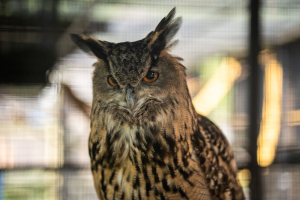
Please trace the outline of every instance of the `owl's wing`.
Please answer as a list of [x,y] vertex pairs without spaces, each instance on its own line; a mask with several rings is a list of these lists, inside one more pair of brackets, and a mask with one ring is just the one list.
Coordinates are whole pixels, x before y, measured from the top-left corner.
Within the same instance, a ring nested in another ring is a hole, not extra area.
[[195,155],[198,159],[200,165],[206,177],[207,183],[213,198],[211,199],[244,199],[243,191],[237,180],[237,169],[236,164],[234,158],[233,151],[230,146],[226,138],[218,127],[212,122],[207,118],[199,114],[197,117],[196,127],[192,137],[192,141]]

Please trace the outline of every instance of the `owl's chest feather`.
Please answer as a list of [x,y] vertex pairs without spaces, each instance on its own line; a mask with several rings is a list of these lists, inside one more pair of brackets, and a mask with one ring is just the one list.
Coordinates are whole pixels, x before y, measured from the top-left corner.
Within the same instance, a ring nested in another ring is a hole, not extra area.
[[[203,175],[197,166],[191,158],[186,157],[186,161],[182,161],[187,154],[180,157],[177,156],[185,153],[183,152],[175,155],[174,150],[178,152],[177,148],[170,145],[165,141],[160,141],[159,136],[155,137],[150,137],[147,132],[151,129],[149,127],[130,127],[126,126],[105,139],[106,143],[106,150],[100,148],[93,162],[92,158],[93,173],[96,189],[101,199],[154,199],[158,198],[163,199],[183,199],[195,195],[196,199],[201,199],[199,195],[208,197],[209,193],[206,184],[202,179]],[[152,129],[154,136],[158,128],[153,126]],[[197,186],[195,188],[196,183],[201,183],[201,187]],[[190,163],[185,168],[185,162]],[[109,146],[108,141],[112,141]],[[123,134],[118,136],[115,134]]]
[[[180,126],[175,126],[168,122],[169,126],[163,126],[159,123],[150,123],[143,126],[132,126],[125,124],[118,126],[115,124],[109,124],[115,128],[108,130],[98,130],[97,134],[91,132],[90,143],[91,161],[93,174],[96,188],[99,196],[103,199],[154,199],[158,196],[168,199],[182,199],[196,195],[202,195],[206,197],[209,195],[205,181],[202,179],[203,175],[197,165],[191,157],[191,149],[189,146],[189,139],[188,134],[184,129],[184,125]],[[200,183],[200,188],[196,185]],[[176,138],[182,142],[176,141]],[[202,199],[198,197],[194,199]],[[201,192],[195,192],[196,190]]]

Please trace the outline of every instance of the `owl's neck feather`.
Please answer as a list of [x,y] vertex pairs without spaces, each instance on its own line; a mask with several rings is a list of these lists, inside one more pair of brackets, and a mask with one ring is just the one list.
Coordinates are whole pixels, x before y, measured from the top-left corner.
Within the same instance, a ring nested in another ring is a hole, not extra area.
[[[95,152],[97,159],[101,160],[103,166],[112,167],[121,167],[127,159],[136,164],[143,164],[135,160],[136,154],[141,154],[145,155],[144,162],[156,162],[163,165],[168,163],[174,152],[181,151],[181,154],[188,156],[191,154],[192,150],[189,144],[190,134],[187,130],[191,128],[186,126],[193,124],[192,120],[195,116],[195,112],[190,99],[168,99],[163,102],[157,101],[150,101],[143,106],[137,111],[133,113],[115,104],[105,104],[101,102],[93,106],[93,112],[91,118],[91,124],[96,124],[99,131],[91,134],[91,139],[98,138],[96,141],[102,141],[99,152]],[[175,143],[182,144],[182,147],[175,146]],[[154,152],[161,152],[158,154],[154,156]],[[182,162],[180,159],[178,162]]]

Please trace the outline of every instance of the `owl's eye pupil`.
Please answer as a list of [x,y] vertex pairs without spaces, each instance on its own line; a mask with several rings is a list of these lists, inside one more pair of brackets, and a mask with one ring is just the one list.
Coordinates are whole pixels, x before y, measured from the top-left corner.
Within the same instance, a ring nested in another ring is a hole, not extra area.
[[158,73],[157,72],[149,71],[145,77],[144,76],[144,81],[148,83],[151,83],[157,80],[158,78]]
[[147,79],[151,80],[155,77],[155,73],[153,72],[148,72],[146,76]]
[[112,83],[117,84],[117,82],[112,76],[111,79]]

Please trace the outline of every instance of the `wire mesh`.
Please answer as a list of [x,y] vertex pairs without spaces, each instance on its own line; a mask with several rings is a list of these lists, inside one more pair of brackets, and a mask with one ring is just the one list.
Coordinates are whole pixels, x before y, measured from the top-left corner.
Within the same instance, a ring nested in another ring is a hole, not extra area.
[[[251,162],[249,139],[249,78],[251,71],[248,61],[249,18],[248,1],[233,0],[221,1],[196,0],[186,1],[151,1],[125,0],[101,1],[87,0],[83,1],[59,0],[1,0],[0,5],[0,57],[2,61],[0,75],[0,199],[58,199],[97,199],[90,170],[87,142],[89,134],[89,115],[92,98],[92,84],[91,79],[95,58],[78,50],[69,38],[68,33],[84,33],[93,35],[100,39],[112,42],[134,41],[145,37],[173,7],[177,5],[177,15],[183,17],[183,26],[175,38],[181,41],[171,53],[184,58],[183,64],[187,67],[187,82],[196,110],[208,116],[223,130],[234,150],[239,170],[239,178],[247,198],[251,200],[249,163]],[[263,0],[261,4],[261,52],[259,58],[262,80],[258,80],[261,89],[260,116],[257,120],[260,125],[257,154],[261,170],[263,199],[281,199],[294,200],[299,199],[300,171],[300,67],[300,1],[292,0],[281,1],[275,0]]]

